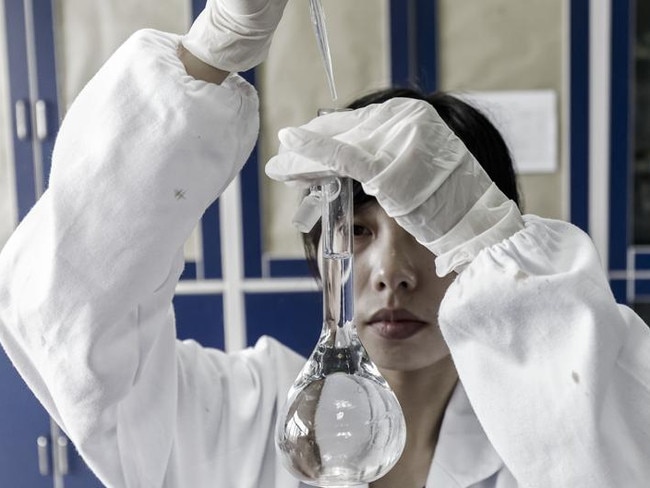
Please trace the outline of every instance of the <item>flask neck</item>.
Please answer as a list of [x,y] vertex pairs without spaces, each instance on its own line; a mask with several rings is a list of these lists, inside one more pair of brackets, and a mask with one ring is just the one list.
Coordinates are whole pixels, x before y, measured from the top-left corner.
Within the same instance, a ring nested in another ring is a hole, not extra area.
[[323,305],[323,324],[334,337],[347,324],[351,324],[353,319],[353,264],[352,241],[353,208],[352,199],[352,187],[350,178],[332,178],[321,185],[322,240],[321,251],[321,274]]

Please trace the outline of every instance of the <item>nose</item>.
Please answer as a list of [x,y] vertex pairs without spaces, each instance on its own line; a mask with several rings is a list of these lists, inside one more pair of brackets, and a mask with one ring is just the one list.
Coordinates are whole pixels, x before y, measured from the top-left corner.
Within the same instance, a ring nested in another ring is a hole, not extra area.
[[396,224],[389,233],[384,233],[382,237],[375,242],[373,270],[371,276],[372,287],[377,291],[403,292],[411,291],[417,287],[418,281],[417,268],[414,259],[415,255],[413,246],[418,244],[409,234]]

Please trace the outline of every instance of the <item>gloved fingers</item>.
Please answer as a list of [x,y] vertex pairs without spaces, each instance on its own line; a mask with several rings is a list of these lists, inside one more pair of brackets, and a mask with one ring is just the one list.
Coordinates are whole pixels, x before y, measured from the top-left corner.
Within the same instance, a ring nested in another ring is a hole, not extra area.
[[[426,101],[396,98],[349,112],[338,112],[318,117],[301,127],[282,129],[279,134],[281,144],[280,153],[291,152],[301,157],[281,156],[269,162],[266,173],[271,177],[283,181],[299,179],[316,179],[333,173],[351,177],[364,185],[371,194],[378,196],[383,193],[387,201],[394,201],[388,206],[393,212],[401,213],[422,202],[434,191],[453,169],[458,155],[436,161],[441,151],[455,136],[441,120],[435,110]],[[396,205],[401,200],[412,204]]]
[[376,113],[380,105],[374,104],[354,110],[346,110],[328,113],[315,118],[300,127],[303,129],[319,134],[324,137],[334,137],[359,128],[373,121]]
[[410,123],[421,116],[423,110],[434,109],[427,103],[419,100],[404,98],[394,98],[380,104],[373,104],[353,110],[329,113],[315,118],[300,127],[304,129],[326,136],[333,137],[354,144],[372,135],[376,135],[380,139],[394,127],[401,123]]
[[315,181],[328,177],[337,176],[334,171],[318,162],[306,158],[299,154],[288,151],[283,151],[269,160],[265,167],[266,174],[272,179],[289,184],[291,186],[304,187],[308,187]]
[[365,181],[372,176],[373,167],[378,163],[374,156],[361,149],[330,137],[326,137],[303,128],[288,128],[280,131],[281,150],[278,155],[271,159],[266,167],[266,172],[270,177],[281,181],[300,180],[311,180],[334,175],[350,177],[361,182]]

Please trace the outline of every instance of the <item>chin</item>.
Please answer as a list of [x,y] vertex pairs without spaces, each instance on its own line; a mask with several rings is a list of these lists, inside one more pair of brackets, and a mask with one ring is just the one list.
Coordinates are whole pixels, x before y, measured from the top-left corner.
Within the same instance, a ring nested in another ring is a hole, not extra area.
[[442,358],[437,358],[436,360],[418,361],[411,361],[395,362],[391,361],[375,363],[375,364],[381,372],[386,371],[406,373],[426,370],[435,366]]
[[450,355],[450,351],[439,333],[428,337],[419,334],[406,340],[400,341],[387,341],[377,337],[371,331],[365,331],[359,333],[360,340],[366,349],[370,358],[378,368],[395,371],[415,371],[429,367]]
[[410,372],[425,369],[432,367],[450,355],[449,349],[445,348],[431,348],[419,351],[407,350],[376,351],[371,348],[368,351],[370,358],[377,367],[381,370],[386,370],[404,372]]

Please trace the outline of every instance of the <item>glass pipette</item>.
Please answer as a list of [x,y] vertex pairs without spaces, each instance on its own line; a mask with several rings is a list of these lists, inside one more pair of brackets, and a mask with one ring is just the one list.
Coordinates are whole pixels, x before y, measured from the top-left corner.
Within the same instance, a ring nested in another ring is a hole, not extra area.
[[337,95],[334,77],[332,63],[327,34],[324,11],[322,5],[321,0],[309,0],[311,18],[319,49],[325,70],[330,93],[332,100],[337,100]]

